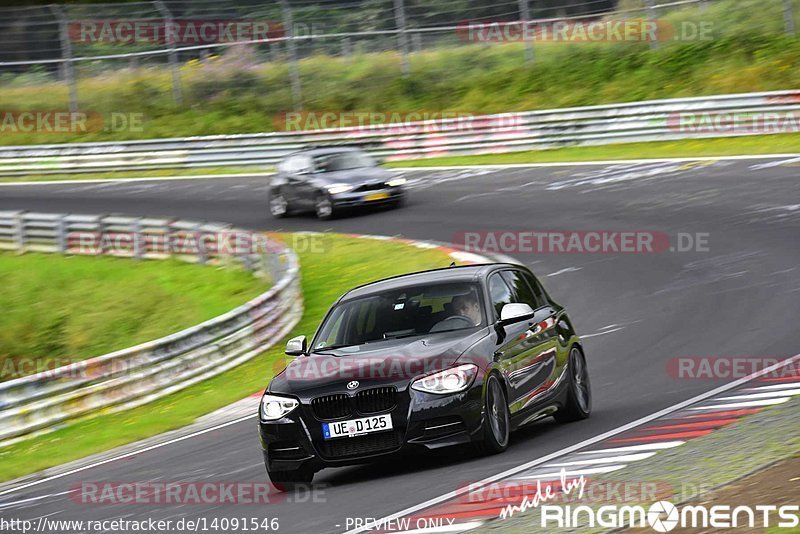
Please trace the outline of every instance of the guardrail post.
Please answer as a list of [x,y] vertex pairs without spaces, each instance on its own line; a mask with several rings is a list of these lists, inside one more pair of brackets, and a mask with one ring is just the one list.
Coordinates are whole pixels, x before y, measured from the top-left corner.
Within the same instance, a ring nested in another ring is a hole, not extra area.
[[133,257],[136,259],[141,259],[143,256],[143,247],[144,241],[142,233],[142,225],[141,218],[137,218],[132,224],[133,242]]
[[796,35],[796,28],[794,16],[793,0],[783,0],[783,7],[786,30],[787,34],[793,37]]
[[15,241],[18,253],[23,254],[25,251],[25,225],[24,218],[25,212],[17,212],[14,217],[14,241]]
[[285,29],[285,34],[286,44],[289,55],[289,63],[290,79],[293,101],[293,109],[299,112],[302,108],[302,90],[295,39],[294,30],[293,14],[287,0],[278,0],[281,6],[283,17],[283,22]]
[[525,58],[526,62],[531,63],[535,60],[533,45],[531,39],[526,38],[527,33],[524,28],[529,24],[531,19],[528,0],[518,0],[519,10],[521,18],[521,25],[520,32],[523,37],[525,48]]
[[408,56],[409,52],[408,40],[405,16],[404,0],[394,0],[394,5],[395,19],[398,32],[398,42],[401,54],[402,74],[407,77],[410,73],[410,68]]
[[[175,48],[174,33],[165,31],[165,37],[169,48],[168,59],[172,75],[172,88],[175,101],[179,106],[183,106],[183,94],[181,81],[177,54]],[[165,24],[165,28],[170,27],[175,23],[171,13],[162,0],[154,0],[154,4],[164,19]]]
[[67,253],[67,237],[65,216],[63,214],[59,214],[56,223],[56,241],[57,251],[62,254]]
[[59,27],[60,44],[62,55],[62,75],[68,86],[69,100],[69,110],[74,113],[78,111],[78,105],[77,86],[75,76],[73,54],[68,25],[69,22],[61,7],[57,5],[49,5],[50,8],[58,19]]

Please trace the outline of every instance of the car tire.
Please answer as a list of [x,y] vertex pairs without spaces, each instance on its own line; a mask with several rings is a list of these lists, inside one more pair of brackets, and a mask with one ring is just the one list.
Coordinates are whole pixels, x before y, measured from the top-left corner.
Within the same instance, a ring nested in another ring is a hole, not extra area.
[[275,471],[275,472],[268,471],[269,478],[273,486],[280,491],[287,492],[291,492],[297,489],[302,489],[306,486],[310,485],[314,476],[314,471],[302,470]]
[[329,220],[335,218],[335,209],[334,204],[330,196],[322,193],[320,193],[315,197],[314,204],[314,210],[318,219],[323,220]]
[[483,439],[475,444],[478,452],[482,454],[497,454],[507,450],[510,438],[510,415],[507,400],[502,386],[496,375],[492,374],[488,377],[486,385],[486,393],[484,402]]
[[568,365],[569,379],[567,397],[564,407],[554,414],[556,421],[560,423],[566,423],[578,421],[588,418],[591,413],[591,389],[588,371],[585,358],[581,350],[577,347],[573,347],[570,353],[570,357]]
[[279,190],[277,191],[271,191],[269,198],[269,209],[270,213],[273,218],[283,218],[289,215],[290,209],[289,203],[284,194]]

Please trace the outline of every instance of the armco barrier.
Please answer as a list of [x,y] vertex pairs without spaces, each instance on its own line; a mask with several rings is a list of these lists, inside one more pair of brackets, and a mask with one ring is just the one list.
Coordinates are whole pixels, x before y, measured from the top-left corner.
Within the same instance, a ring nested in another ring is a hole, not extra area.
[[0,176],[135,170],[273,165],[285,155],[311,144],[348,143],[363,145],[375,156],[389,160],[400,160],[453,155],[471,155],[532,150],[570,146],[733,136],[748,134],[734,128],[701,129],[680,127],[679,113],[784,113],[800,111],[800,91],[779,91],[663,100],[481,116],[471,118],[418,122],[399,125],[382,125],[352,129],[332,129],[298,132],[198,137],[118,142],[0,147]]
[[[282,244],[266,239],[261,243],[269,248],[268,252],[234,256],[211,247],[202,251],[176,246],[191,238],[195,244],[205,242],[203,237],[226,232],[237,232],[227,225],[128,217],[44,214],[0,211],[0,248],[11,250],[103,254],[144,258],[175,256],[191,261],[220,263],[241,261],[249,268],[271,277],[273,284],[268,291],[226,314],[161,339],[36,374],[0,383],[0,443],[72,419],[98,412],[120,410],[146,403],[223,372],[255,356],[284,337],[298,321],[302,313],[299,265],[295,253]],[[75,236],[89,234],[102,242],[104,236],[125,237],[131,245],[126,253],[100,247],[88,252],[75,241]]]

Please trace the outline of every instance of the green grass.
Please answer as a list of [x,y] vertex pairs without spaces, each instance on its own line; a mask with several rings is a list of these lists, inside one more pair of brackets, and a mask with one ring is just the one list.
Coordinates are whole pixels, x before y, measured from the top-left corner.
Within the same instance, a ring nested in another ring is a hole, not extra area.
[[[492,113],[666,98],[795,88],[800,86],[800,39],[784,36],[780,1],[732,0],[711,3],[706,10],[691,5],[659,14],[673,23],[706,21],[714,24],[714,40],[664,43],[654,51],[645,43],[536,43],[536,62],[525,63],[522,43],[467,44],[452,36],[452,45],[429,48],[410,56],[411,76],[401,77],[400,58],[396,52],[362,53],[346,58],[314,54],[299,62],[306,111],[348,111]],[[237,47],[212,60],[187,62],[180,70],[186,105],[178,107],[172,98],[170,70],[157,66],[100,71],[98,64],[78,64],[80,108],[106,116],[112,113],[140,113],[144,119],[142,131],[99,131],[71,134],[39,133],[4,133],[0,138],[3,145],[273,131],[275,115],[293,109],[287,63],[270,61],[263,49]],[[63,83],[41,72],[0,78],[0,110],[53,110],[67,107],[67,91]]]
[[2,253],[0,257],[0,279],[4,283],[0,295],[0,379],[6,380],[57,366],[110,352],[162,337],[226,312],[267,290],[268,284],[241,268],[218,268],[175,261],[139,261],[121,258]]
[[[0,449],[0,480],[8,480],[187,425],[198,417],[265,388],[270,378],[285,365],[282,340],[276,346],[250,361],[223,374],[142,407],[114,414],[106,414]],[[291,335],[311,335],[327,309],[343,292],[357,285],[385,277],[428,268],[447,266],[451,260],[441,251],[412,248],[398,243],[359,239],[335,235],[325,235],[321,248],[327,253],[307,252],[299,254],[302,267],[302,284],[305,297],[305,314]],[[320,247],[309,247],[317,251]]]
[[545,150],[469,156],[456,156],[393,162],[386,164],[391,167],[410,167],[507,164],[548,163],[658,158],[699,157],[800,153],[800,134],[795,134],[768,135],[727,138],[620,144],[601,146],[573,147]]

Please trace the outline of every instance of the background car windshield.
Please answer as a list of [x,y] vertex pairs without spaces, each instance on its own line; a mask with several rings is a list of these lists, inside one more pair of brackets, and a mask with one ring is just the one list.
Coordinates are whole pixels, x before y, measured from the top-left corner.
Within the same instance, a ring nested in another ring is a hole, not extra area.
[[324,323],[315,341],[314,350],[365,344],[379,341],[459,330],[470,329],[486,325],[479,288],[476,284],[445,283],[404,288],[346,302],[336,307]]
[[314,166],[317,171],[323,173],[341,171],[360,168],[377,166],[375,162],[368,154],[360,152],[341,152],[337,153],[327,154],[314,157]]

